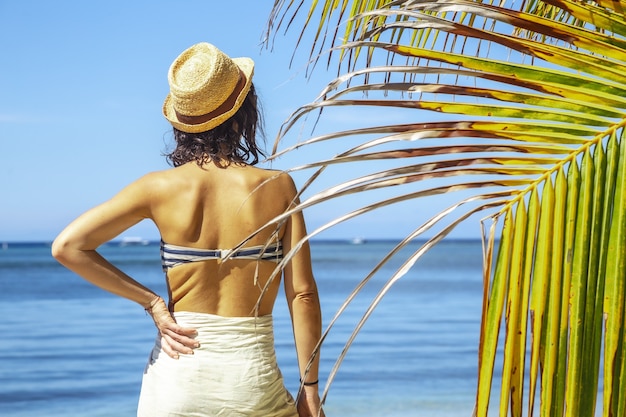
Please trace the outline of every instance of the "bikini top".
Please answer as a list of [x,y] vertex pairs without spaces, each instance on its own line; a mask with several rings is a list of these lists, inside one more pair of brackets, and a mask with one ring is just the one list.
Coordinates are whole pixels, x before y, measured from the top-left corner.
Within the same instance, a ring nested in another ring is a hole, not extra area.
[[278,263],[282,260],[283,256],[282,244],[278,242],[268,245],[263,245],[241,248],[234,251],[221,249],[208,250],[204,249],[186,247],[169,244],[161,240],[161,257],[163,272],[175,266],[192,262],[219,259],[223,260],[228,256],[234,259],[257,260],[266,260]]

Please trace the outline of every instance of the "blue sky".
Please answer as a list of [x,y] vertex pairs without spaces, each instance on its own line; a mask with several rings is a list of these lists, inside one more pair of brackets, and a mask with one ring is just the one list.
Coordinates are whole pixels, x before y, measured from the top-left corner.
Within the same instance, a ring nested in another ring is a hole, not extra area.
[[[210,41],[231,56],[249,56],[256,61],[255,80],[264,108],[268,146],[272,143],[280,126],[296,108],[313,100],[332,76],[319,66],[311,79],[305,79],[304,67],[308,45],[297,53],[293,67],[288,67],[299,31],[277,33],[272,51],[262,47],[262,39],[272,2],[252,0],[233,2],[191,1],[55,1],[21,2],[0,0],[0,92],[0,186],[2,193],[0,208],[0,241],[51,240],[71,220],[85,210],[108,199],[124,186],[147,172],[169,168],[161,154],[171,142],[170,127],[161,114],[161,105],[168,91],[167,70],[172,60],[185,48],[200,41]],[[321,235],[326,238],[402,238],[408,227],[416,227],[421,209],[409,205],[353,221]],[[310,231],[359,203],[356,199],[347,199],[306,211]],[[303,148],[273,163],[273,168],[288,168],[337,152],[329,147]],[[347,110],[337,115],[330,114],[320,127],[335,128],[343,123],[371,118],[393,120],[399,114],[361,113]],[[124,235],[159,238],[154,226],[144,221]],[[290,145],[311,135],[310,127],[296,130],[284,140]],[[460,229],[459,237],[478,236],[478,225],[472,224]],[[348,173],[339,171],[329,176],[327,184]],[[303,183],[305,174],[295,174],[296,182]]]

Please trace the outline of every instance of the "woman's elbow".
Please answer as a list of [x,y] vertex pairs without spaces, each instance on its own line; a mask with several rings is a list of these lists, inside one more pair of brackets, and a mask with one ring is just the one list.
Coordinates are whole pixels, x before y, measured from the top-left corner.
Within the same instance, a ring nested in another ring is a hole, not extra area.
[[320,302],[318,293],[315,289],[310,291],[305,291],[294,294],[292,300],[292,304],[296,304],[303,305],[311,307],[318,307]]
[[64,258],[67,248],[66,242],[61,239],[58,236],[53,242],[51,248],[51,253],[54,258],[58,261],[60,261]]
[[53,242],[51,248],[51,253],[54,258],[61,263],[65,263],[72,257],[72,253],[75,249],[73,244],[71,240],[65,235],[61,233]]

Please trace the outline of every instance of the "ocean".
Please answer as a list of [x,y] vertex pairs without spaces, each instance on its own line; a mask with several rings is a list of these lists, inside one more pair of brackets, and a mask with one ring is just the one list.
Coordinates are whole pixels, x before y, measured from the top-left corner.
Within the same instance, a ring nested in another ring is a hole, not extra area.
[[[0,243],[0,417],[70,416],[91,417],[115,417],[134,416],[143,370],[156,333],[152,321],[139,306],[98,289],[62,267],[50,255],[49,243]],[[482,298],[482,261],[480,240],[444,240],[424,255],[417,263],[383,298],[357,336],[339,368],[329,390],[324,408],[328,417],[376,416],[393,417],[471,417],[474,401],[477,372],[477,356]],[[398,242],[373,240],[358,244],[347,241],[312,241],[313,266],[320,293],[325,328],[347,297],[376,264]],[[421,244],[414,242],[398,254],[368,282],[331,329],[322,347],[320,375],[320,391],[326,387],[329,375],[356,325],[378,292],[401,264]],[[101,248],[101,252],[131,276],[166,296],[158,244],[123,246],[111,242]],[[288,389],[295,395],[298,385],[298,373],[288,311],[283,296],[279,296],[274,313],[277,357]]]

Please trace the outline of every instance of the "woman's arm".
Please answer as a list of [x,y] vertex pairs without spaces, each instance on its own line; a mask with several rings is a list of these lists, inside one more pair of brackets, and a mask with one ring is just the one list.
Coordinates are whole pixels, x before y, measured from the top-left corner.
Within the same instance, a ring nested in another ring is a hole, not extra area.
[[99,254],[95,249],[145,218],[150,218],[151,195],[150,176],[146,176],[128,186],[110,200],[84,213],[66,227],[53,242],[52,255],[62,264],[91,283],[105,290],[138,303],[150,313],[164,340],[164,349],[169,356],[176,357],[181,353],[193,353],[192,347],[197,347],[197,342],[190,337],[195,334],[195,330],[182,328],[176,324],[171,316],[163,299],[152,291],[118,269]]
[[[313,416],[324,415],[321,409],[318,390],[319,352],[314,351],[321,337],[321,329],[322,323],[320,303],[317,288],[312,271],[309,246],[307,242],[289,262],[284,269],[284,284],[286,297],[292,320],[301,381],[305,383],[298,405],[299,416]],[[287,222],[283,239],[283,249],[287,254],[306,234],[306,228],[303,216],[301,212],[291,216]],[[295,195],[295,187],[293,187],[293,195]]]

